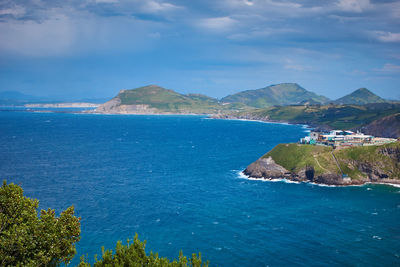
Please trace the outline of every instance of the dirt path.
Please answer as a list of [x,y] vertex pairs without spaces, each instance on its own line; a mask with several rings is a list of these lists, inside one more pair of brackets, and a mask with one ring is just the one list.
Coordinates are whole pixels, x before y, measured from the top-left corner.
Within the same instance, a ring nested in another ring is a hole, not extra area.
[[321,166],[321,165],[317,159],[317,155],[313,155],[314,158],[319,167],[324,170],[328,172],[330,172],[328,170]]

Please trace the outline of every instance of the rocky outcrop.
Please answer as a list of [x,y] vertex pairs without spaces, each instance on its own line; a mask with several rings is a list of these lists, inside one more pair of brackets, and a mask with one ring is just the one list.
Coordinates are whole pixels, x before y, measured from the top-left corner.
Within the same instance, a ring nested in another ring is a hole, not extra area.
[[132,105],[121,105],[121,99],[117,97],[114,98],[98,107],[95,111],[96,113],[111,114],[151,114],[160,113],[157,109],[149,107],[149,105],[140,104]]
[[267,158],[261,158],[256,161],[248,166],[243,172],[246,175],[252,178],[265,179],[285,179],[293,181],[302,182],[312,182],[320,184],[333,185],[343,185],[358,184],[361,182],[355,181],[351,181],[351,179],[343,179],[340,175],[333,173],[325,173],[321,175],[316,176],[313,166],[307,166],[298,172],[291,172],[287,170],[283,167],[277,164],[271,157]]
[[270,157],[266,158],[261,158],[256,161],[248,166],[244,171],[244,174],[254,178],[265,178],[269,179],[284,178],[289,178],[292,174],[287,170],[281,166],[275,163],[275,161]]

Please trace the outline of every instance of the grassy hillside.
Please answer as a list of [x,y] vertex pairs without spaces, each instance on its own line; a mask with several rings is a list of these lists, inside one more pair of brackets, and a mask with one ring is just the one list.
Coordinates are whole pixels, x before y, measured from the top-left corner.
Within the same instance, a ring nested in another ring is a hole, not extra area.
[[308,91],[295,83],[283,83],[281,84],[273,85],[263,88],[255,90],[250,90],[244,91],[222,98],[221,101],[227,103],[241,103],[245,104],[249,106],[260,108],[267,107],[275,105],[283,105],[298,104],[305,101],[310,101],[314,103],[324,103],[330,100],[326,97],[320,96],[312,92]]
[[160,113],[187,113],[206,114],[223,112],[229,110],[246,110],[246,106],[243,104],[234,104],[224,105],[220,104],[218,100],[201,94],[194,94],[184,95],[171,90],[165,89],[156,85],[152,85],[129,90],[123,90],[111,101],[120,100],[120,104],[108,111],[111,113],[118,113],[118,106],[141,105],[146,105],[153,110],[151,112]]
[[348,148],[335,151],[335,155],[337,158],[341,168],[342,168],[343,172],[354,179],[366,178],[366,171],[370,171],[376,173],[382,172],[387,174],[389,178],[396,179],[400,179],[400,143],[397,142],[381,146],[368,146]]
[[317,126],[325,126],[329,128],[344,129],[348,129],[357,128],[368,124],[375,120],[382,118],[386,116],[400,112],[400,104],[380,103],[382,104],[354,105],[314,105],[310,106],[306,105],[302,106],[276,106],[264,109],[260,109],[246,112],[240,112],[234,116],[246,116],[254,119],[278,121],[284,121],[292,123],[299,123]]
[[344,174],[355,180],[366,179],[369,177],[374,177],[396,179],[400,179],[400,166],[399,162],[400,152],[400,142],[390,144],[379,146],[367,146],[348,148],[338,150],[334,150],[329,147],[309,145],[291,144],[279,144],[269,152],[262,157],[265,158],[272,157],[276,163],[280,165],[286,169],[296,173],[308,166],[314,167],[316,176],[325,173],[329,173],[342,174],[334,159],[332,153],[334,154]]
[[[298,172],[307,166],[314,166],[316,174],[320,174],[324,173],[327,169],[335,173],[339,171],[337,167],[334,163],[332,157],[330,153],[333,149],[331,147],[317,146],[311,145],[289,144],[278,144],[275,148],[263,156],[263,158],[267,158],[271,156],[277,164],[292,172]],[[320,163],[318,165],[317,161]]]
[[335,104],[351,104],[360,105],[372,103],[381,103],[388,102],[385,100],[373,93],[369,90],[365,88],[361,88],[353,92],[334,101]]

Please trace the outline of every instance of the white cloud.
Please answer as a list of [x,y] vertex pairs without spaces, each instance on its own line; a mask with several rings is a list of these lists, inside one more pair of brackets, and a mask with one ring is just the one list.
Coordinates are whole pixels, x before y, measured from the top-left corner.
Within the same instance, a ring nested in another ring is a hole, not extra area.
[[213,31],[223,31],[231,29],[236,23],[236,20],[229,17],[214,17],[216,18],[212,18],[202,19],[197,23],[200,27]]
[[3,9],[0,9],[0,15],[10,15],[15,17],[19,17],[25,15],[26,11],[25,8],[24,8],[20,6],[15,6],[15,7]]
[[353,12],[360,13],[371,8],[372,8],[372,6],[369,0],[339,0],[339,2],[337,4],[340,10],[348,12]]
[[246,0],[243,0],[244,4],[249,6],[253,6],[254,4],[254,2]]
[[177,6],[167,2],[151,1],[144,1],[141,9],[146,12],[153,13],[165,12],[172,11],[179,9],[181,9],[181,7]]
[[387,64],[386,63],[382,69],[380,69],[380,71],[389,72],[400,72],[400,66],[398,65],[396,65],[388,63]]
[[378,40],[382,42],[400,42],[400,33],[396,33],[380,31],[375,31],[371,33],[373,34],[373,36]]

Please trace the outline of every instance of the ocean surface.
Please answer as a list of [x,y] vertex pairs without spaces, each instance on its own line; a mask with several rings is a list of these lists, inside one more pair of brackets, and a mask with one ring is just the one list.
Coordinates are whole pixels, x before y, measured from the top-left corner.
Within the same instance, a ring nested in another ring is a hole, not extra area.
[[177,258],[180,250],[187,256],[197,251],[214,266],[400,266],[400,188],[383,185],[372,185],[342,188],[280,182],[268,182],[248,180],[241,177],[240,171],[280,142],[294,142],[306,134],[303,126],[241,121],[215,120],[200,116],[138,116],[16,112],[0,112],[0,178],[20,184],[28,197],[39,199],[41,209],[54,208],[58,213],[71,205],[75,206],[77,215],[82,218],[81,240],[77,246],[78,253],[71,265],[77,265],[80,255],[87,254],[92,261],[94,254],[101,254],[101,247],[114,248],[118,240],[125,241],[138,233],[141,240],[147,239],[147,251],[152,250],[170,258]]

